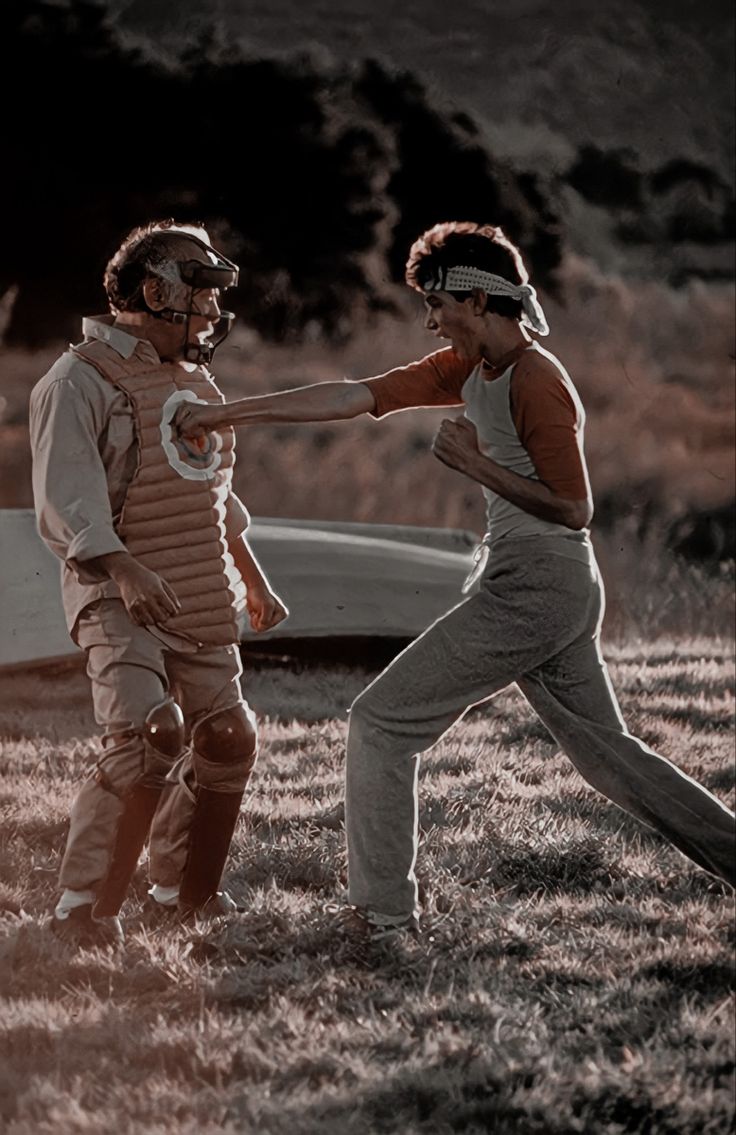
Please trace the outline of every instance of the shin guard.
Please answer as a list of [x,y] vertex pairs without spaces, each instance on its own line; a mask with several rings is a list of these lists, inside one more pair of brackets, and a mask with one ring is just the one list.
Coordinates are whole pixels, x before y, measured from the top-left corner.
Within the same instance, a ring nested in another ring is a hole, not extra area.
[[93,912],[94,918],[114,916],[118,914],[124,900],[146,840],[162,791],[162,786],[140,782],[134,785],[126,797],[124,809],[119,821],[108,871],[97,891]]
[[[123,809],[118,823],[107,872],[96,888],[96,898],[92,915],[97,918],[114,916],[119,913],[147,838],[156,809],[166,782],[166,775],[182,751],[184,740],[184,721],[181,709],[173,699],[167,698],[152,709],[147,716],[143,730],[145,754],[143,772],[137,781],[131,785],[122,797]],[[100,782],[105,786],[106,777],[100,772]]]
[[198,910],[218,891],[239,813],[243,792],[221,793],[199,786],[190,832],[189,852],[180,887],[179,906],[183,911]]
[[244,702],[210,714],[196,725],[192,733],[194,767],[197,778],[196,799],[191,823],[188,854],[181,882],[179,905],[183,911],[197,910],[205,904],[218,890],[240,809],[240,805],[256,755],[256,739],[255,724],[251,711]]

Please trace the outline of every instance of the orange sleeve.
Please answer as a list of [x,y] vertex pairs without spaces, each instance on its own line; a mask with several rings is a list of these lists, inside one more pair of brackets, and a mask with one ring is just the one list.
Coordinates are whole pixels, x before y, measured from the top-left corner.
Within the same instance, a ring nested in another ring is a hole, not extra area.
[[460,358],[451,348],[445,348],[409,365],[397,368],[376,377],[364,380],[364,384],[372,391],[376,405],[372,414],[376,419],[402,409],[425,407],[463,405],[461,393],[465,381],[480,360],[474,361]]
[[584,412],[572,385],[568,383],[552,361],[529,352],[524,361],[516,366],[511,381],[511,404],[513,421],[522,444],[529,454],[541,481],[558,496],[572,500],[584,500],[590,495],[590,489],[583,449]]

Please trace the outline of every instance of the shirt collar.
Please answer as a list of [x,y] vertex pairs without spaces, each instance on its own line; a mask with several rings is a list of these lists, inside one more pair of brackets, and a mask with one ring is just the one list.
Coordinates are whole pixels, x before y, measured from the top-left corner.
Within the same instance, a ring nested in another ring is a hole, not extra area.
[[158,361],[158,355],[150,342],[132,335],[121,328],[114,326],[114,317],[110,315],[99,315],[83,318],[82,325],[83,336],[87,339],[95,339],[105,342],[123,358],[128,359],[137,352],[141,356],[153,355]]
[[524,352],[535,345],[533,341],[526,341],[516,346],[499,360],[496,364],[492,364],[483,358],[482,362],[483,374],[484,378],[491,379],[498,377],[504,373],[511,366],[516,363]]

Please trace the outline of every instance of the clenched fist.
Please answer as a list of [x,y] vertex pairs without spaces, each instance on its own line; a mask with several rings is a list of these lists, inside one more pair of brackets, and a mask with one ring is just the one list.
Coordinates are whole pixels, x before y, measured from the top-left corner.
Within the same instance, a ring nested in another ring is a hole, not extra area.
[[477,432],[474,424],[465,417],[460,417],[456,419],[445,419],[441,423],[432,445],[432,450],[435,456],[446,465],[461,472],[466,472],[471,458],[479,453]]
[[256,632],[264,632],[271,629],[286,618],[290,612],[280,600],[265,584],[252,584],[247,587],[247,608],[251,627]]
[[184,402],[179,408],[174,418],[173,425],[176,432],[185,439],[200,440],[206,437],[208,433],[217,428],[218,424],[218,405]]

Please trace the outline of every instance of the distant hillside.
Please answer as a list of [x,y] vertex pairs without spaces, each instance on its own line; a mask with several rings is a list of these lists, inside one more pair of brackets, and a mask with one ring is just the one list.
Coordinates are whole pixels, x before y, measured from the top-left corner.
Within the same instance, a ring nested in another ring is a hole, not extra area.
[[684,0],[524,0],[461,0],[448,11],[447,0],[424,0],[420,5],[401,5],[385,0],[303,0],[210,0],[205,10],[193,0],[181,0],[174,25],[168,0],[106,0],[121,29],[135,34],[154,56],[199,42],[204,24],[217,23],[228,43],[235,43],[251,58],[311,58],[320,69],[340,68],[371,57],[390,70],[407,70],[425,86],[429,100],[447,119],[459,114],[474,121],[480,143],[497,160],[527,173],[555,216],[564,218],[564,235],[571,249],[611,272],[670,279],[677,286],[693,275],[708,279],[732,278],[734,259],[734,17],[731,2]]
[[[204,220],[233,257],[248,266],[233,304],[249,326],[275,342],[314,334],[343,342],[380,312],[397,311],[392,283],[401,281],[409,243],[426,226],[448,217],[499,222],[523,248],[538,287],[559,296],[565,256],[580,254],[608,273],[655,278],[679,289],[691,279],[727,281],[733,277],[733,190],[724,163],[730,103],[715,66],[729,53],[720,38],[682,3],[680,17],[656,21],[651,10],[634,5],[615,17],[606,4],[583,22],[581,6],[566,4],[552,34],[548,4],[514,5],[512,18],[493,5],[460,6],[450,27],[434,2],[421,6],[421,18],[390,11],[384,20],[357,2],[333,10],[210,4],[203,18],[184,2],[171,29],[171,4],[100,4],[90,0],[7,0],[0,13],[7,65],[0,72],[0,99],[15,110],[5,125],[6,176],[0,184],[0,210],[15,221],[5,234],[0,294],[15,289],[7,342],[32,345],[75,334],[78,312],[105,306],[100,282],[106,258],[131,226],[159,215]],[[55,93],[38,116],[32,85]],[[657,140],[657,156],[640,148],[648,137]]]
[[[0,11],[0,37],[7,46],[8,66],[0,72],[0,101],[15,108],[5,127],[6,176],[0,182],[0,212],[15,222],[4,236],[0,291],[17,290],[7,329],[7,342],[33,346],[75,333],[79,312],[106,306],[100,283],[107,259],[131,227],[158,217],[204,221],[233,258],[246,267],[232,305],[261,336],[278,341],[312,333],[342,342],[353,333],[355,321],[395,308],[391,283],[401,280],[409,246],[418,233],[445,215],[484,221],[490,215],[523,247],[538,284],[554,290],[554,274],[562,259],[561,225],[535,180],[488,152],[469,116],[445,113],[411,74],[393,72],[370,59],[336,69],[318,60],[256,59],[242,55],[212,29],[162,61],[123,41],[101,5],[84,0],[10,0]],[[17,96],[35,80],[55,94],[40,117],[32,98]]]
[[[0,97],[7,108],[0,208],[7,218],[0,269],[0,322],[10,349],[0,351],[3,502],[30,504],[26,417],[28,393],[61,342],[79,336],[79,316],[106,305],[100,282],[106,258],[129,227],[157,216],[204,219],[226,251],[242,264],[241,285],[227,300],[240,315],[239,330],[218,353],[218,375],[231,396],[325,378],[360,377],[421,356],[437,344],[421,330],[420,299],[398,286],[410,240],[438,218],[459,217],[500,222],[523,247],[550,319],[549,347],[569,366],[589,412],[587,438],[599,529],[624,522],[635,537],[661,531],[677,549],[717,563],[734,555],[733,322],[732,17],[723,4],[550,3],[545,0],[408,6],[367,4],[367,0],[291,6],[280,0],[207,4],[205,24],[191,0],[171,3],[96,3],[91,0],[6,0],[0,11],[5,67],[0,69]],[[363,448],[365,426],[279,432],[253,431],[238,471],[255,513],[476,526],[479,496],[427,455],[434,420],[399,415]],[[293,471],[312,469],[319,453],[319,486]],[[38,115],[35,86],[54,93]]]
[[121,26],[144,35],[152,48],[195,42],[204,19],[217,21],[253,58],[310,53],[340,65],[369,57],[416,74],[439,102],[477,117],[496,153],[564,168],[579,145],[592,144],[605,149],[630,146],[647,170],[678,154],[714,167],[725,180],[733,179],[733,6],[725,0],[596,0],[459,0],[449,8],[446,0],[424,0],[419,4],[399,4],[389,0],[210,0],[205,9],[196,0],[179,0],[176,21],[172,22],[170,0],[108,0],[109,9],[119,15]]

